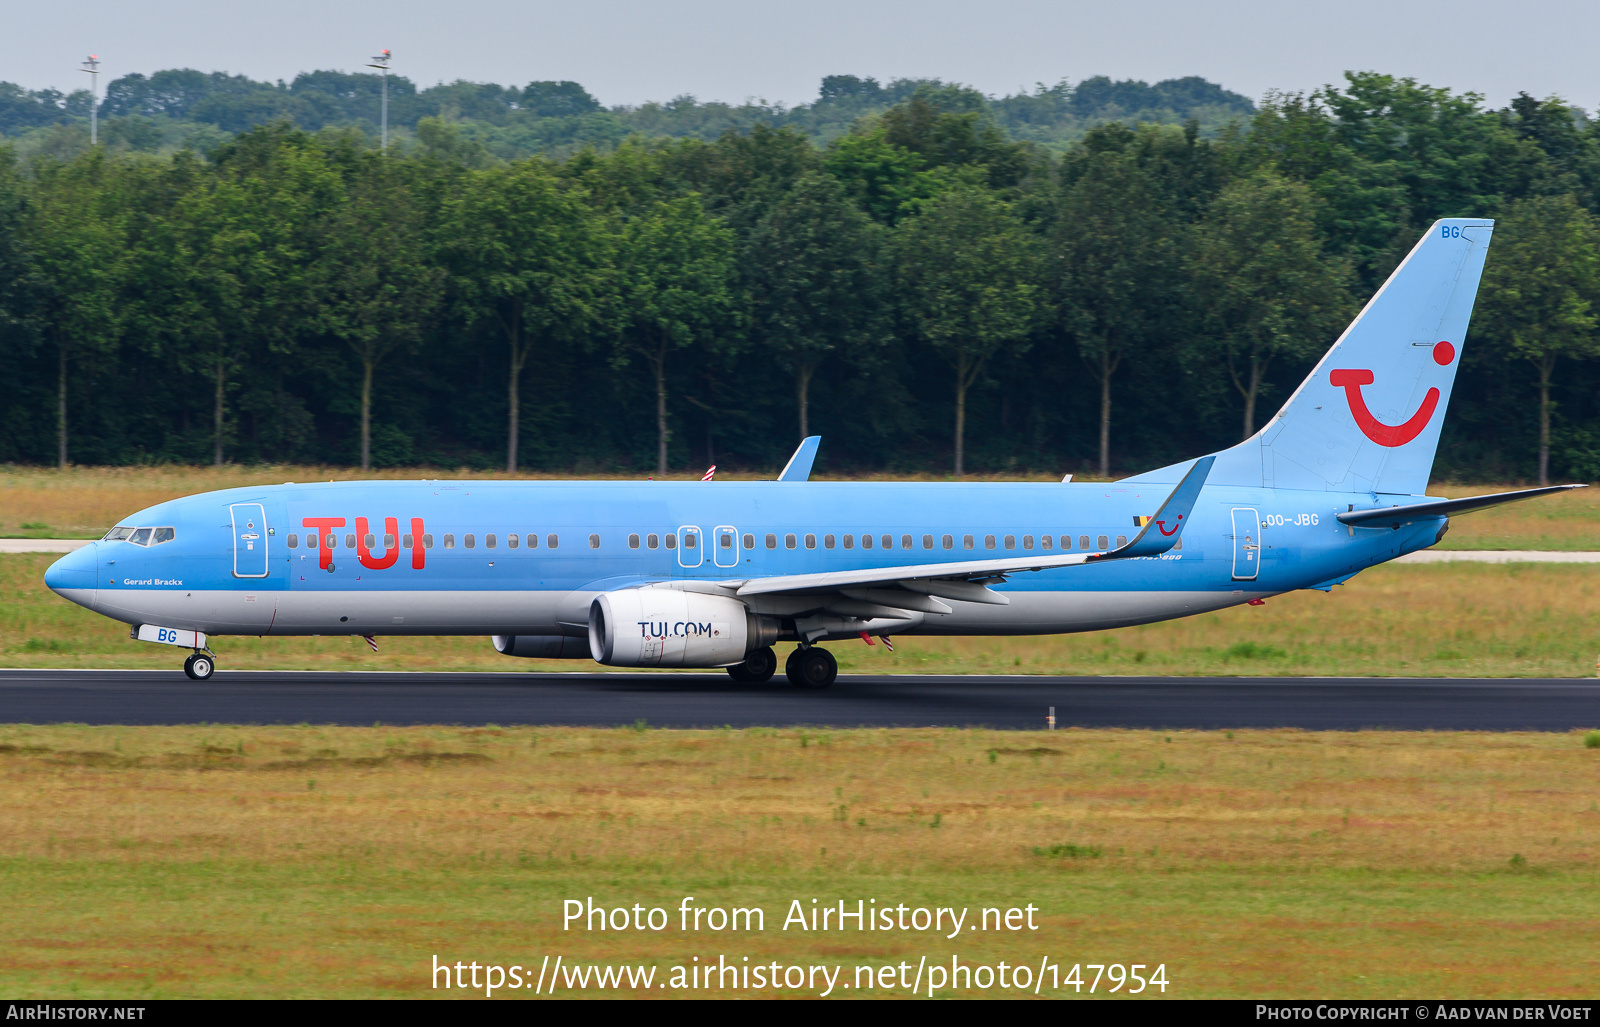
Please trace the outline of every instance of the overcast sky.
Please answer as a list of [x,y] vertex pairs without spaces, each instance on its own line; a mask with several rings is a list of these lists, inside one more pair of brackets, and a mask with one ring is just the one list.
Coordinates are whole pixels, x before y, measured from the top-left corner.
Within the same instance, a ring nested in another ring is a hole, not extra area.
[[1311,3],[1294,0],[1095,0],[788,0],[562,0],[116,0],[0,0],[0,78],[31,87],[77,88],[85,82],[77,65],[91,51],[102,57],[103,83],[122,74],[183,67],[233,72],[271,81],[315,69],[357,70],[382,47],[394,50],[394,68],[422,86],[460,78],[520,85],[535,79],[576,79],[607,105],[667,99],[683,94],[734,103],[751,97],[790,104],[812,101],[821,76],[839,73],[878,77],[941,77],[995,94],[1099,74],[1150,81],[1196,74],[1257,99],[1269,89],[1300,90],[1339,80],[1345,69],[1377,70],[1481,94],[1500,107],[1521,89],[1540,96],[1558,94],[1590,110],[1600,103],[1597,0],[1451,0],[1345,0]]

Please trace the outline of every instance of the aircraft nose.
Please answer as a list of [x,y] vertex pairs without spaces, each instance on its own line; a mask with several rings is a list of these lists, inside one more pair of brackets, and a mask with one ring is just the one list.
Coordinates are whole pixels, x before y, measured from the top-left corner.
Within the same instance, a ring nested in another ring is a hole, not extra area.
[[93,593],[97,586],[98,573],[97,546],[92,543],[63,556],[48,568],[43,579],[46,586],[61,596],[81,605],[92,606]]

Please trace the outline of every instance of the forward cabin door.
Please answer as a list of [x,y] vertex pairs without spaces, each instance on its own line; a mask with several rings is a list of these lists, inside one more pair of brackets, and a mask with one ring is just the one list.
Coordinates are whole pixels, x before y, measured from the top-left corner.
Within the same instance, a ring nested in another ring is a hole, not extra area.
[[1256,580],[1259,569],[1260,545],[1259,541],[1260,521],[1258,510],[1251,508],[1233,508],[1232,513],[1233,539],[1233,580]]
[[233,575],[239,578],[265,578],[268,574],[268,540],[264,507],[258,503],[242,503],[230,505],[234,552]]

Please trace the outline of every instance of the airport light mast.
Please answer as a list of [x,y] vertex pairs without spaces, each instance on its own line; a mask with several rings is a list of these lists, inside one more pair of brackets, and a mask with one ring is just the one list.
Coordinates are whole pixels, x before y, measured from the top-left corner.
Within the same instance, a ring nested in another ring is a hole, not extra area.
[[98,66],[100,62],[97,56],[91,54],[82,64],[81,71],[91,74],[91,145],[97,145],[97,88]]
[[387,79],[391,57],[391,51],[385,48],[381,54],[372,58],[368,66],[379,70],[382,75],[381,125],[381,150],[387,152]]

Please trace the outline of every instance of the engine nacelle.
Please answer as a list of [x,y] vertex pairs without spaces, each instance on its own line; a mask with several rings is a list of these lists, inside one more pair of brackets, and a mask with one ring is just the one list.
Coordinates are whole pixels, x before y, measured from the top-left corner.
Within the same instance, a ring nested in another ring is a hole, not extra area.
[[559,659],[580,659],[591,657],[586,639],[566,636],[528,635],[506,636],[492,636],[493,645],[499,653],[509,656],[528,658]]
[[777,627],[750,613],[741,601],[726,597],[666,588],[646,587],[603,593],[590,606],[589,645],[593,659],[604,665],[635,667],[722,667],[742,662],[750,651],[777,639]]

